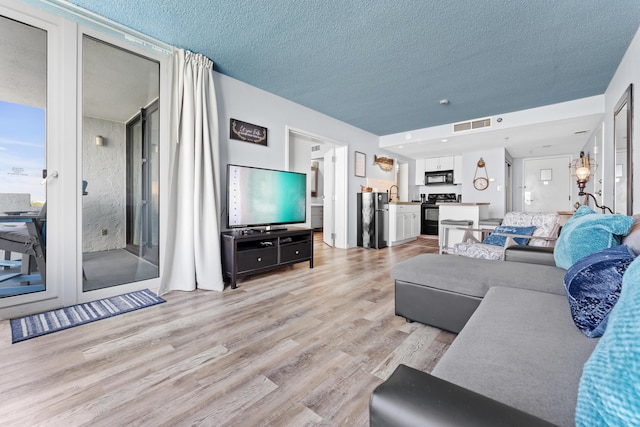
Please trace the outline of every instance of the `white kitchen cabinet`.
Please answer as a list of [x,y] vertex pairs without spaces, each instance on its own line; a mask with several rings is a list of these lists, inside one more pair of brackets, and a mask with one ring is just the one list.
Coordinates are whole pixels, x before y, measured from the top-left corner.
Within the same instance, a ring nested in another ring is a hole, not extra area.
[[401,212],[401,209],[396,209],[396,214],[389,220],[395,223],[394,233],[392,233],[390,227],[390,234],[389,239],[390,247],[393,243],[404,239],[405,214]]
[[425,183],[425,160],[427,159],[416,159],[415,176],[415,185],[424,185]]
[[427,158],[425,160],[425,171],[429,172],[433,171],[437,171],[454,170],[454,156],[445,156],[441,157]]
[[420,228],[419,224],[420,218],[420,210],[410,209],[410,212],[404,213],[403,218],[404,219],[403,223],[404,239],[412,239],[416,238],[420,233]]
[[389,204],[389,234],[388,245],[393,246],[410,241],[415,240],[420,233],[420,204],[415,204],[410,203],[406,204]]
[[454,173],[454,184],[461,184],[463,183],[462,172],[462,157],[461,155],[457,155],[455,156],[454,157],[454,165],[453,169]]

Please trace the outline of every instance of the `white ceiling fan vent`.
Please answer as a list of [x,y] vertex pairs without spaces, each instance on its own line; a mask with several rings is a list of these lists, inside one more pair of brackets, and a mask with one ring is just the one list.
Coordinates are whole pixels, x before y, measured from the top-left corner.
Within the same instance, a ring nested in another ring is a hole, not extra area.
[[453,133],[458,132],[479,129],[489,127],[491,127],[491,118],[485,118],[483,119],[479,119],[463,122],[455,123],[453,126]]

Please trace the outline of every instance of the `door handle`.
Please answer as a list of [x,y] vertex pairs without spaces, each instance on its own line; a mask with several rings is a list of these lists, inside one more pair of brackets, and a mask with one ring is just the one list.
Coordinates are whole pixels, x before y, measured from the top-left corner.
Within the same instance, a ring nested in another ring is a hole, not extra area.
[[57,171],[53,171],[49,173],[48,173],[46,177],[41,181],[41,185],[43,185],[47,183],[51,180],[58,177],[58,173]]

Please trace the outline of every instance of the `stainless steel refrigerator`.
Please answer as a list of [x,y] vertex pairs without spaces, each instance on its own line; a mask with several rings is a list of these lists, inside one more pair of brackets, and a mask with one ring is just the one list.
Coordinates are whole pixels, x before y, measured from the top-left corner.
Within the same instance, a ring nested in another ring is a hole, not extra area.
[[388,213],[388,194],[377,192],[365,192],[357,194],[357,210],[358,214],[357,229],[357,245],[361,247],[378,249],[387,247],[388,237],[389,222]]

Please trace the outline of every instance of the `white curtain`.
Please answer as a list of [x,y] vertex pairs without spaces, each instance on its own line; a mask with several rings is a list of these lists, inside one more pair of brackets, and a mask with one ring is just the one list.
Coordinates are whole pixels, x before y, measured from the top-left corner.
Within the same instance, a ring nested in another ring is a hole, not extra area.
[[220,204],[219,199],[220,177],[218,123],[212,61],[201,55],[179,49],[174,52],[173,93],[171,119],[171,150],[170,191],[168,203],[168,226],[166,232],[166,254],[160,288],[160,294],[173,290],[191,291],[197,289],[224,290],[221,266],[219,215]]

